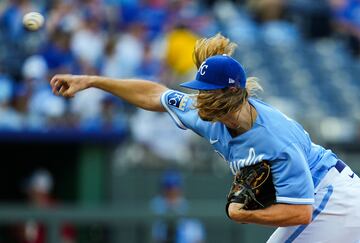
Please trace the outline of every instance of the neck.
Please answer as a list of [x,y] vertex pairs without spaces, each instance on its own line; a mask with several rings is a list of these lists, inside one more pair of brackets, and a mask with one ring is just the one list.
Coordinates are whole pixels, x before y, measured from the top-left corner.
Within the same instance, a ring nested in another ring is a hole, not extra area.
[[228,115],[221,121],[228,129],[232,136],[236,136],[246,132],[247,131],[251,129],[258,113],[256,111],[249,102],[246,102],[242,107],[241,109],[233,113]]

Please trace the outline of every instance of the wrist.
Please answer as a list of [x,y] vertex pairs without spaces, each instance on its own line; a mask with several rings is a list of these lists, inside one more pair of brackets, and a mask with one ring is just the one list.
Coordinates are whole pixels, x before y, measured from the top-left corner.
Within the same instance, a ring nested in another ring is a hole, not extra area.
[[96,76],[85,76],[84,78],[86,81],[86,85],[87,87],[85,88],[90,88],[92,87],[97,88],[98,80]]
[[243,223],[247,223],[247,221],[249,217],[249,211],[248,211],[244,209],[243,208],[244,205],[239,203],[230,203],[228,207],[228,214],[231,219],[235,221]]

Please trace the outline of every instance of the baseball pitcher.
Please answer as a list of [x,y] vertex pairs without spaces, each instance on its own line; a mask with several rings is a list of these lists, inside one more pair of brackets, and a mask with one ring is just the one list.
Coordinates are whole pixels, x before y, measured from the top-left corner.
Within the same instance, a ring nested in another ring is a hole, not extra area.
[[198,91],[198,94],[188,94],[169,89],[159,84],[144,80],[119,80],[95,76],[55,75],[50,82],[54,93],[66,97],[73,97],[77,92],[90,87],[98,88],[109,92],[143,109],[160,112],[168,112],[178,127],[182,129],[190,129],[208,141],[214,149],[228,164],[234,176],[234,181],[230,188],[225,209],[226,214],[233,220],[240,223],[252,223],[279,227],[267,242],[275,242],[357,242],[360,238],[360,179],[348,166],[331,151],[313,143],[309,135],[299,124],[271,106],[255,98],[256,92],[261,89],[255,78],[247,78],[244,70],[240,63],[231,57],[236,45],[226,38],[219,34],[211,38],[198,40],[195,47],[194,58],[198,71],[194,80],[182,84],[182,86]]

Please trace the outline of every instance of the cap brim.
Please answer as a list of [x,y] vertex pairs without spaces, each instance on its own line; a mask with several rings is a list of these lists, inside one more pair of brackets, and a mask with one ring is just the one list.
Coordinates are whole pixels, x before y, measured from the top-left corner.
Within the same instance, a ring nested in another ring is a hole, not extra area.
[[192,81],[185,82],[180,84],[180,86],[191,89],[198,90],[211,90],[222,89],[226,87],[226,86],[221,85],[211,84],[204,82],[196,80],[192,80]]

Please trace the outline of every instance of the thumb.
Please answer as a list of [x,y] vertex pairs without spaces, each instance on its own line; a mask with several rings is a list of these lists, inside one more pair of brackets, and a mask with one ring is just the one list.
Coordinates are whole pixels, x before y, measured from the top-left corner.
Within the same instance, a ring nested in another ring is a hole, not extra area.
[[63,94],[64,98],[65,97],[71,98],[75,96],[75,93],[78,91],[72,86],[70,86]]

